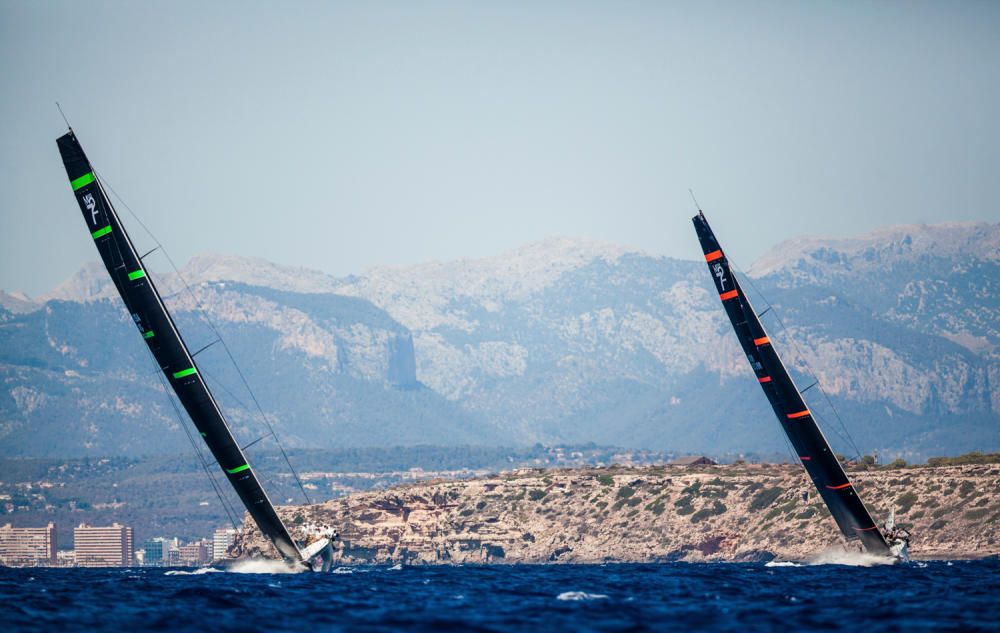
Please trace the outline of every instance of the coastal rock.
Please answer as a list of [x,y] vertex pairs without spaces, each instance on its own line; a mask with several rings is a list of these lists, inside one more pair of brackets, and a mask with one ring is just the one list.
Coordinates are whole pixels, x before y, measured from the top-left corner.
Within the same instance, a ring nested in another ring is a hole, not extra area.
[[[737,466],[612,468],[522,471],[471,480],[430,482],[353,495],[310,506],[278,508],[282,518],[295,530],[321,525],[337,530],[341,538],[334,553],[337,564],[400,563],[595,563],[612,562],[808,560],[843,543],[838,528],[799,466],[741,465]],[[851,473],[877,521],[895,509],[897,523],[912,529],[911,551],[914,558],[966,558],[1000,554],[1000,464],[870,470]],[[248,520],[234,550],[242,555],[275,555],[269,544]]]

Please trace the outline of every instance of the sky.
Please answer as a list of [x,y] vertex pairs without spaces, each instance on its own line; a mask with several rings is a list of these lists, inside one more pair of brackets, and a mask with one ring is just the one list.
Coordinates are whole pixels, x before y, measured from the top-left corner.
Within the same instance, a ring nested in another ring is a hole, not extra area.
[[[886,224],[1000,220],[1000,3],[994,2],[359,2],[0,2],[0,288],[38,296],[98,257],[66,180],[55,142],[66,128],[54,104],[59,101],[98,171],[181,264],[199,252],[244,255],[346,275],[377,266],[493,255],[550,236],[580,236],[624,244],[655,254],[690,259],[701,255],[690,222],[693,190],[731,256],[745,266],[777,243],[800,235],[849,236]],[[141,247],[151,243],[119,203],[123,219]]]

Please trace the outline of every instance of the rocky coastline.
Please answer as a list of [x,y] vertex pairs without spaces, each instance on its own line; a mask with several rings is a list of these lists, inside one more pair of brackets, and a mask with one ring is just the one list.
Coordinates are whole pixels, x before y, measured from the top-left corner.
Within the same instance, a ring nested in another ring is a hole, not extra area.
[[[790,465],[742,464],[694,467],[667,466],[560,469],[526,469],[468,480],[438,480],[355,494],[316,505],[279,507],[279,514],[299,536],[323,526],[339,531],[334,558],[335,564],[594,563],[622,562],[811,560],[823,551],[842,550],[844,542],[835,524],[800,467]],[[862,470],[850,473],[873,515],[880,521],[895,507],[897,522],[913,531],[912,554],[915,559],[977,558],[1000,555],[1000,464]],[[235,557],[276,556],[275,551],[248,518],[230,553]]]

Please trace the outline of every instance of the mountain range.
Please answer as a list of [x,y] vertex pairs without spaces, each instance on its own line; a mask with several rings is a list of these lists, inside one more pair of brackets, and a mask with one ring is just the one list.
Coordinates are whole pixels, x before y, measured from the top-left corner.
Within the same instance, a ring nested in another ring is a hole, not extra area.
[[[514,445],[588,442],[682,452],[731,453],[785,450],[783,437],[726,320],[704,263],[647,254],[623,246],[584,239],[553,238],[493,257],[378,268],[345,278],[244,257],[200,256],[175,273],[152,274],[192,350],[223,406],[240,440],[248,444],[268,434],[244,378],[279,437],[289,446],[325,448],[406,445]],[[1000,224],[948,224],[886,227],[851,239],[802,238],[777,245],[750,268],[744,279],[757,309],[835,448],[848,455],[872,452],[916,461],[930,455],[1000,448]],[[160,454],[185,450],[184,418],[178,416],[102,265],[93,263],[42,298],[0,292],[0,455],[47,457]]]

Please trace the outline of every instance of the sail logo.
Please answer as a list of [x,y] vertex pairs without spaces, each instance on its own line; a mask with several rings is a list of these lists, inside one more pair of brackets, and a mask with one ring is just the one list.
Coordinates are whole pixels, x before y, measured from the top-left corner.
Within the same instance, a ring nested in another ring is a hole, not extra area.
[[727,278],[726,278],[724,269],[722,265],[717,263],[712,266],[714,275],[719,279],[720,289],[724,289],[726,286]]
[[91,223],[96,226],[97,222],[97,218],[96,201],[94,197],[91,193],[86,193],[82,199],[84,204],[92,216]]

